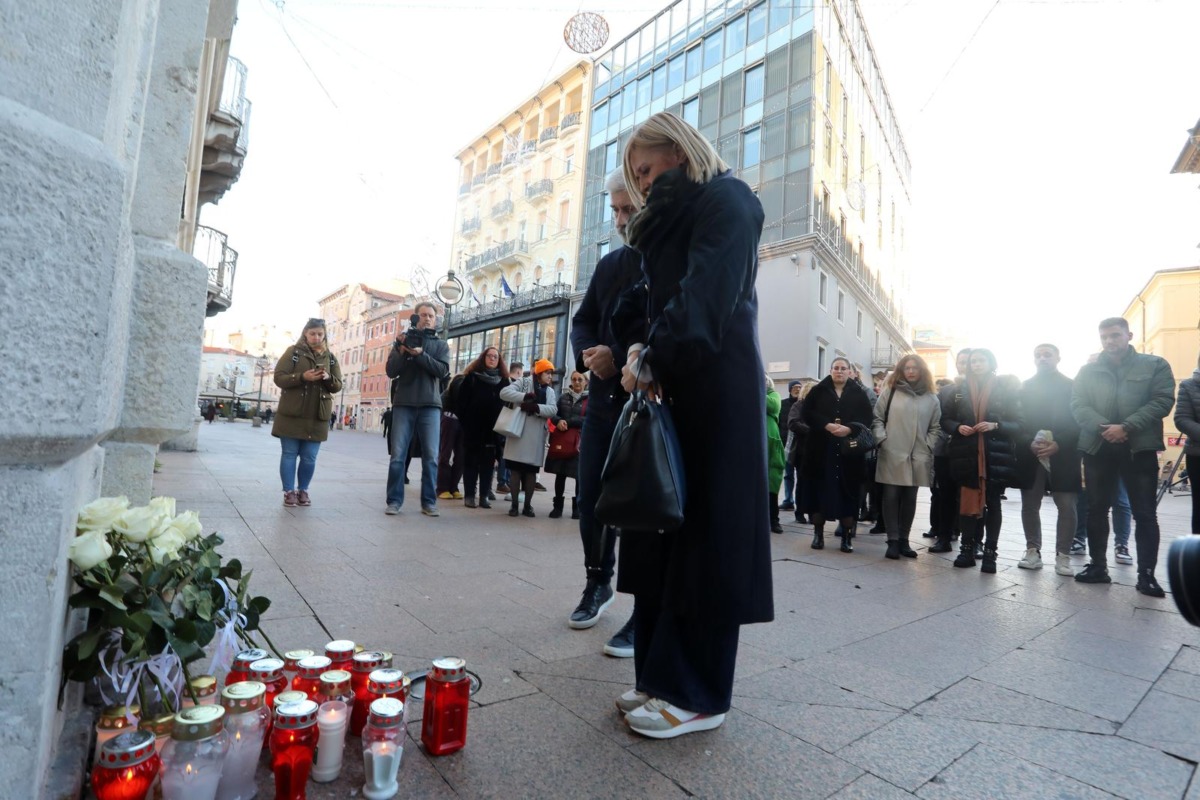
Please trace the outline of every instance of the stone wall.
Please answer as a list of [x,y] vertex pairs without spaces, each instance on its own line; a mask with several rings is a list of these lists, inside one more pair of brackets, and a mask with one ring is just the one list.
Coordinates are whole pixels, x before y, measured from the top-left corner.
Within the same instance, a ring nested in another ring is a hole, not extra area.
[[[62,646],[73,625],[65,604],[71,587],[66,552],[78,507],[101,494],[126,494],[136,503],[148,499],[157,444],[191,428],[204,315],[206,272],[199,263],[175,247],[189,138],[196,107],[197,75],[209,20],[207,0],[58,0],[52,3],[0,3],[0,264],[7,266],[0,287],[0,315],[11,341],[6,353],[7,388],[0,396],[0,517],[5,552],[0,564],[0,781],[9,797],[60,796],[63,784],[45,788],[64,718],[73,714],[73,691],[60,711],[58,697]],[[220,3],[232,25],[231,2]]]

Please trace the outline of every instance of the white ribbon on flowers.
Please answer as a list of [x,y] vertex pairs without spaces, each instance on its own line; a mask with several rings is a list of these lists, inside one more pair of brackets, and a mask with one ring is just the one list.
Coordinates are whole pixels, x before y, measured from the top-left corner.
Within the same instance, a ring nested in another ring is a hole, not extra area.
[[[173,698],[173,707],[178,710],[184,677],[183,665],[177,654],[167,644],[162,653],[146,659],[130,662],[126,661],[119,645],[120,638],[118,634],[113,644],[101,651],[100,660],[102,669],[116,695],[109,697],[104,680],[98,682],[101,696],[107,706],[122,705],[126,706],[126,719],[131,725],[136,721],[129,709],[131,706],[140,704],[139,689],[143,681],[150,681],[150,688],[157,693],[159,686]],[[148,713],[148,709],[142,709],[143,713]],[[158,679],[156,685],[152,678]]]
[[211,674],[218,676],[228,672],[237,653],[241,648],[238,637],[238,629],[244,629],[247,624],[247,618],[238,611],[236,596],[229,588],[223,579],[218,578],[216,582],[224,593],[225,603],[220,613],[225,617],[225,623],[219,629],[212,648]]

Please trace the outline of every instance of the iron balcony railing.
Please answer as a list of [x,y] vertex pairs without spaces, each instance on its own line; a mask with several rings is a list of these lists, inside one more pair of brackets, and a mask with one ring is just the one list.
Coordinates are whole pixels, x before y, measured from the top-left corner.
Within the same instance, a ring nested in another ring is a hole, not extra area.
[[523,156],[530,154],[536,151],[537,146],[537,142],[533,140],[529,140],[522,143],[520,150],[520,154]]
[[459,190],[459,194],[462,195],[468,194],[471,190],[472,184],[470,180],[460,184]]
[[554,140],[558,137],[558,126],[551,126],[542,130],[540,137],[540,143],[545,143]]
[[247,153],[250,124],[251,109],[252,105],[251,100],[243,98],[243,108],[241,112],[241,121],[235,146],[238,151],[243,154]]
[[483,185],[486,179],[486,174],[480,174],[475,176],[472,180],[471,185],[473,189]]
[[493,206],[490,211],[490,215],[492,219],[500,219],[512,214],[514,209],[514,202],[510,199],[506,199]]
[[500,263],[511,259],[515,254],[528,254],[528,242],[523,239],[511,239],[493,246],[482,252],[468,257],[465,268],[469,271]]
[[486,178],[489,179],[496,177],[500,174],[501,168],[501,164],[492,164],[487,168],[486,173]]
[[520,157],[519,152],[510,152],[503,157],[502,164],[502,168],[506,169],[516,165]]
[[830,219],[819,219],[814,221],[814,230],[817,240],[828,255],[832,256],[865,292],[868,296],[874,300],[898,329],[904,329],[894,298],[882,290],[878,278],[870,273],[837,223]]
[[476,217],[471,219],[467,219],[462,222],[461,229],[461,233],[464,235],[469,235],[478,232],[481,228],[482,223],[480,217]]
[[560,126],[560,129],[564,131],[567,129],[579,124],[581,120],[581,112],[571,112],[564,117]]
[[209,294],[223,300],[226,307],[231,305],[233,284],[235,275],[238,255],[237,251],[227,245],[227,234],[206,226],[197,226],[193,250],[193,255],[208,267],[208,288]]
[[526,198],[532,200],[552,193],[554,186],[552,179],[544,179],[531,183],[526,186]]
[[555,283],[540,286],[536,285],[525,291],[519,291],[511,296],[496,299],[465,309],[455,308],[452,317],[452,323],[457,326],[504,315],[514,311],[563,300],[572,294],[572,286],[564,283]]
[[904,352],[894,347],[878,348],[872,349],[871,362],[872,369],[883,368],[889,368],[895,365]]
[[245,111],[247,68],[239,59],[231,56],[227,60],[221,95],[218,106],[218,110],[240,121]]

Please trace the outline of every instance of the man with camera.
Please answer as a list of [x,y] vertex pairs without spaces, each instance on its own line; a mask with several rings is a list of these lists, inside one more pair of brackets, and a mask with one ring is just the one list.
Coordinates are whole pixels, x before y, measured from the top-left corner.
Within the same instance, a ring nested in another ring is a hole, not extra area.
[[391,450],[386,493],[387,515],[399,514],[404,502],[405,459],[415,433],[419,439],[422,463],[421,498],[422,514],[437,517],[436,486],[440,430],[442,382],[448,377],[450,356],[448,344],[436,337],[436,307],[431,302],[422,302],[417,305],[409,330],[398,334],[386,365],[386,373],[392,380]]
[[1108,515],[1116,495],[1118,480],[1125,482],[1134,519],[1138,574],[1137,591],[1148,596],[1163,597],[1165,593],[1154,578],[1160,535],[1156,512],[1158,463],[1157,452],[1163,448],[1163,421],[1174,405],[1175,383],[1170,366],[1162,357],[1139,353],[1131,346],[1132,334],[1125,318],[1113,317],[1098,324],[1103,353],[1095,363],[1083,366],[1074,382],[1071,409],[1080,427],[1079,447],[1082,452],[1089,504],[1087,526],[1091,563],[1074,578],[1081,583],[1111,583],[1106,563],[1109,530]]

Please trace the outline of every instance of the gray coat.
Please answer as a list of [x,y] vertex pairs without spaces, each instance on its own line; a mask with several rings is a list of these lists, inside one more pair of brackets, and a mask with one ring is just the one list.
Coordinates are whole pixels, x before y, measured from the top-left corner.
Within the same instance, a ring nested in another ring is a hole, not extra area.
[[[504,459],[508,462],[515,462],[527,469],[537,470],[545,459],[548,430],[546,421],[557,414],[557,397],[552,387],[546,387],[546,404],[540,404],[538,413],[527,417],[523,433],[520,437],[507,437],[504,449]],[[517,382],[504,387],[500,391],[500,399],[518,407],[524,400],[526,394],[533,391],[533,376],[525,376]]]
[[[879,448],[875,479],[877,483],[901,486],[920,486],[927,487],[931,485],[934,449],[942,435],[940,430],[941,408],[937,395],[931,392],[918,394],[905,383],[899,381],[893,400],[891,388],[883,388],[874,409],[873,432],[876,440],[882,442]],[[884,421],[885,412],[887,416],[886,427]]]

